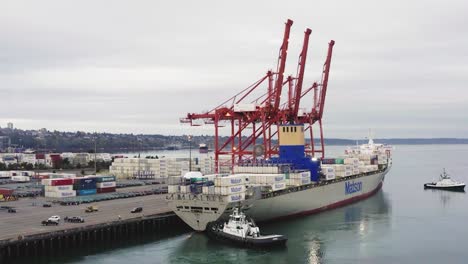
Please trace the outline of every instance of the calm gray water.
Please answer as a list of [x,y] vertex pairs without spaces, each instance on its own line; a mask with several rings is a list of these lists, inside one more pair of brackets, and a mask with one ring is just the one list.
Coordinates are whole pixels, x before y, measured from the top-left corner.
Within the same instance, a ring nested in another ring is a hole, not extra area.
[[[466,225],[468,218],[468,194],[442,191],[424,190],[423,183],[437,178],[443,167],[447,168],[453,178],[468,182],[468,145],[422,145],[418,146],[396,146],[394,153],[394,165],[387,177],[382,190],[369,199],[341,208],[315,215],[261,226],[263,232],[285,234],[289,239],[286,249],[280,250],[260,250],[236,248],[211,241],[202,233],[186,233],[151,239],[114,248],[97,249],[91,252],[78,253],[64,258],[46,261],[49,263],[78,263],[83,264],[100,263],[104,264],[129,263],[279,263],[468,263],[468,229]],[[342,147],[330,147],[331,154],[341,152]]]

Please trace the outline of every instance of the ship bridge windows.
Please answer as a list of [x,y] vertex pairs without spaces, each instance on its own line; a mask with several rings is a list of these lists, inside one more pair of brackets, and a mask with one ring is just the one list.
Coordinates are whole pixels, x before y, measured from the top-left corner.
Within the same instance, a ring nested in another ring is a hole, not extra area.
[[202,213],[203,209],[203,207],[198,207],[192,206],[191,209],[192,212]]
[[[299,127],[295,126],[290,126],[292,127],[287,126],[283,126],[282,128],[282,132],[287,133],[292,132],[290,133],[295,133],[299,130],[297,128]],[[303,132],[304,131],[304,127],[301,127],[301,131]]]

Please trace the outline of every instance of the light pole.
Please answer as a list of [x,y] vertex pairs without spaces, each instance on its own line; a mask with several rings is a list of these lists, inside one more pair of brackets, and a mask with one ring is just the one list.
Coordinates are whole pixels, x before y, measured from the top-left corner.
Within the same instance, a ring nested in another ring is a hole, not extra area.
[[97,175],[97,153],[96,155],[97,149],[97,135],[95,131],[94,140],[94,168],[95,172],[94,170],[94,175]]
[[192,135],[188,135],[189,147],[189,171],[192,171],[192,165],[191,167],[192,163],[191,152],[192,147],[191,146]]
[[137,136],[137,140],[138,156],[138,174],[137,178],[139,179],[141,178],[140,167],[140,140]]

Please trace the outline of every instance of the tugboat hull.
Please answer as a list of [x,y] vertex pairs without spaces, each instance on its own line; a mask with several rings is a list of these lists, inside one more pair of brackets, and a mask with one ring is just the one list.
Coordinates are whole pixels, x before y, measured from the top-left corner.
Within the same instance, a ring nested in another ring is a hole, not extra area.
[[248,237],[245,238],[237,236],[232,235],[224,232],[217,225],[213,225],[207,229],[207,235],[219,241],[234,244],[238,246],[245,247],[284,247],[287,241],[287,238],[281,235],[267,235],[254,238]]
[[435,189],[446,190],[451,191],[464,192],[465,184],[461,185],[447,186],[438,186],[431,183],[426,183],[425,185],[424,183],[424,188],[427,189]]

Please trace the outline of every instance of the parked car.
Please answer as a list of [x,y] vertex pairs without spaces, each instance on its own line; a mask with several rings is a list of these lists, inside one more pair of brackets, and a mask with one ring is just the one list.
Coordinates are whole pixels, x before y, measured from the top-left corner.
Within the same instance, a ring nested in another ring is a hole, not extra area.
[[56,222],[58,224],[60,221],[60,216],[56,215],[49,217],[48,220],[50,222]]
[[16,209],[12,208],[9,208],[8,211],[8,213],[16,213],[17,212]]
[[77,223],[83,223],[85,222],[84,218],[76,216],[68,217],[67,215],[64,219],[64,221],[68,222]]
[[138,213],[142,212],[143,208],[141,207],[136,207],[135,209],[134,207],[131,211],[131,213]]
[[44,202],[43,207],[51,207],[53,206],[49,203],[45,203]]
[[57,225],[60,223],[58,222],[47,220],[45,220],[41,222],[43,226],[44,225],[46,226],[51,225]]

